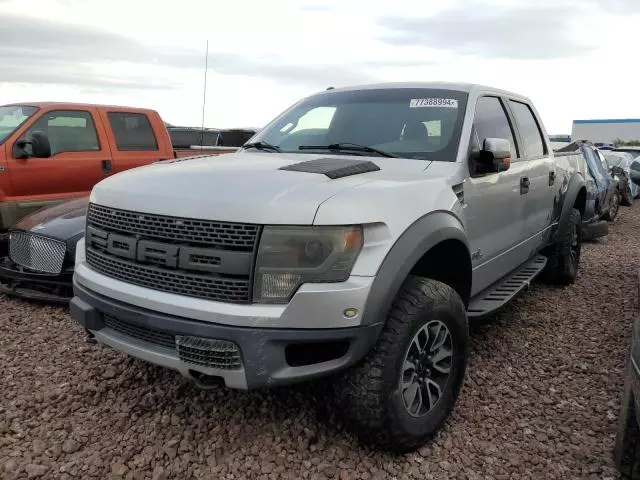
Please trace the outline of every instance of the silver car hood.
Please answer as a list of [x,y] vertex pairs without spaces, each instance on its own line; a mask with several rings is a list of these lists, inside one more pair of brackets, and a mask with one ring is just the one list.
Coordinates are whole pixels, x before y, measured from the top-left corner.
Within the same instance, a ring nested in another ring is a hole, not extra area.
[[[377,180],[383,180],[390,176],[423,172],[431,162],[426,161],[379,157],[341,156],[321,154],[294,154],[241,151],[237,153],[160,162],[119,173],[102,181],[95,186],[90,197],[91,202],[119,209],[163,215],[235,222],[266,224],[312,224],[319,207],[323,202],[344,190]],[[370,160],[381,170],[332,179],[323,174],[283,170],[279,168],[302,162],[321,158]]]

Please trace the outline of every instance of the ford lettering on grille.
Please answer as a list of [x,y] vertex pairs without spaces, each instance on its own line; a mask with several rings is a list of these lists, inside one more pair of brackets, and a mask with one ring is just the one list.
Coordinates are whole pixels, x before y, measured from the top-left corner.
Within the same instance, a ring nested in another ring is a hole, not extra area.
[[230,275],[241,275],[250,273],[252,257],[251,253],[216,250],[203,248],[169,244],[108,232],[88,225],[86,236],[88,247],[125,259],[145,264],[151,264],[174,269],[217,273],[224,273]]
[[131,212],[90,204],[85,238],[87,263],[98,272],[124,282],[152,289],[176,294],[229,303],[251,303],[252,272],[260,229],[257,225],[239,224],[193,219],[183,219]]

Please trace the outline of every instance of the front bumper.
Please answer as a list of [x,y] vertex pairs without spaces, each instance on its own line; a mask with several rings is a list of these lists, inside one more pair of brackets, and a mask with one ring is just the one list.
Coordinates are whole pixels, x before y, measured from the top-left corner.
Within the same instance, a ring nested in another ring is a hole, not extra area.
[[7,257],[0,258],[0,292],[7,295],[32,300],[64,305],[68,304],[72,296],[72,283],[73,271],[69,270],[57,275],[42,273],[21,269]]
[[[344,328],[318,329],[296,329],[258,328],[216,324],[157,312],[108,298],[76,283],[70,307],[73,318],[94,336],[98,342],[143,360],[176,370],[203,387],[222,381],[229,388],[252,389],[290,384],[322,377],[344,369],[359,362],[374,345],[382,328],[381,324]],[[220,345],[215,341],[225,341],[224,349]]]

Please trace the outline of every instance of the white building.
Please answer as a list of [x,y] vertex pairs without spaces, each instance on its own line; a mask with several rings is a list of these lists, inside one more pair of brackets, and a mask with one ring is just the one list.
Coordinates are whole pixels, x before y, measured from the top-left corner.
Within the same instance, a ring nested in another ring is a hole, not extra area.
[[588,140],[594,142],[612,143],[615,139],[620,139],[624,141],[640,140],[640,119],[594,119],[590,120],[573,120],[571,140]]

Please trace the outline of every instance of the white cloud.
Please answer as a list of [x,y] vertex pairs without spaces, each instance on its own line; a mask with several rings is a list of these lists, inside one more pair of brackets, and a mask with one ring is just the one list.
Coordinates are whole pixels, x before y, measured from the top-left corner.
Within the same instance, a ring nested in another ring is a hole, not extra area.
[[1,0],[0,5],[0,103],[41,100],[75,101],[146,106],[158,110],[167,122],[198,126],[201,115],[205,41],[209,40],[210,51],[205,124],[209,126],[261,126],[302,96],[333,86],[372,81],[448,80],[484,83],[518,92],[533,98],[550,133],[569,132],[573,118],[640,116],[640,104],[631,67],[600,67],[634,58],[640,8],[637,0],[442,0],[436,6],[415,0],[382,1],[350,0],[286,0],[231,2],[188,0],[164,5],[147,0]]

